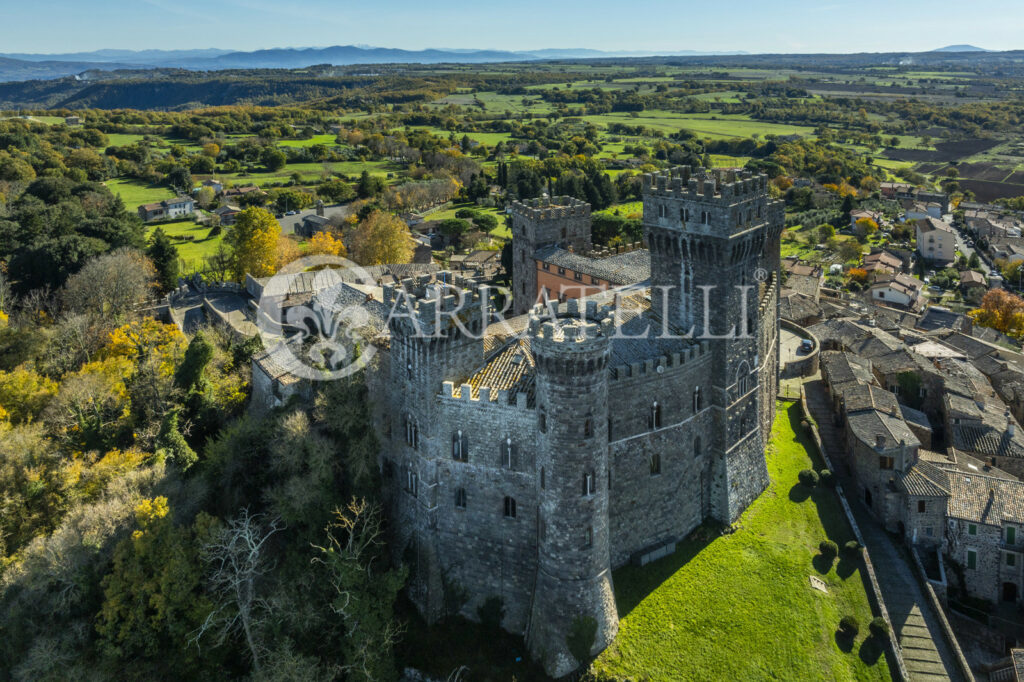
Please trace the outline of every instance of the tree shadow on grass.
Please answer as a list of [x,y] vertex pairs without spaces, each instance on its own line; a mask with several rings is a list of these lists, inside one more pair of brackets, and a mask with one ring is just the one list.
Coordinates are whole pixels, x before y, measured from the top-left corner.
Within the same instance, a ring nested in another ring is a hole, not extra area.
[[860,559],[845,556],[841,556],[836,568],[836,574],[843,580],[845,580],[854,574],[860,566]]
[[831,569],[834,563],[835,557],[825,555],[820,553],[812,558],[812,564],[816,571],[823,575],[828,573]]
[[869,636],[861,645],[859,651],[859,657],[866,665],[875,665],[884,652],[884,646],[881,641],[873,636]]
[[834,635],[835,641],[839,649],[845,653],[850,653],[853,649],[855,638],[854,636],[842,630],[836,630]]
[[792,486],[789,492],[789,500],[795,503],[801,503],[807,500],[811,495],[811,489],[799,482]]
[[644,566],[627,565],[615,571],[613,577],[617,608],[620,619],[626,616],[649,594],[655,590],[721,535],[722,526],[716,522],[709,520],[696,529],[684,540],[678,543],[674,553]]

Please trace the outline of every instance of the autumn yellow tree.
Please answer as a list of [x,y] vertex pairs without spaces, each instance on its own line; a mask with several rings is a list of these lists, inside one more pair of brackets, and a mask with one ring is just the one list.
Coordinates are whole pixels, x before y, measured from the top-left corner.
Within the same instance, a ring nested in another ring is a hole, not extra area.
[[379,211],[373,211],[362,221],[352,229],[349,241],[351,248],[351,256],[359,265],[372,265],[402,263],[409,263],[413,252],[413,241],[406,223],[394,215]]
[[257,277],[265,277],[273,274],[279,261],[279,251],[280,227],[273,215],[266,210],[258,207],[250,207],[239,213],[235,224],[226,232],[224,240],[230,250],[232,275],[236,281],[242,282],[247,274]]
[[315,233],[311,238],[309,251],[311,254],[336,256],[343,257],[347,257],[347,251],[342,240],[330,232],[323,231]]
[[1016,338],[1024,338],[1024,299],[1002,289],[992,289],[987,292],[982,299],[980,307],[968,313],[975,324],[985,327],[989,327]]
[[870,218],[865,217],[858,219],[855,223],[855,229],[857,234],[863,237],[868,237],[877,231],[879,227],[876,221]]

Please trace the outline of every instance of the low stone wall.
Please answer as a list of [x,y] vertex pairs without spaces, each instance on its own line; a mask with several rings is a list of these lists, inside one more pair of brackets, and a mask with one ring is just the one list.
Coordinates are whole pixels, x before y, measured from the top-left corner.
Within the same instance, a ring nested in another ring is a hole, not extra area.
[[986,650],[998,652],[1005,652],[1007,643],[1005,636],[999,632],[968,616],[950,608],[948,616],[950,624],[955,627],[960,636],[976,643]]
[[814,349],[807,355],[787,363],[780,370],[780,378],[785,379],[814,375],[818,371],[820,355],[820,342],[811,332],[788,320],[780,319],[780,327],[801,337],[812,341]]
[[[846,518],[854,533],[856,539],[863,549],[862,555],[865,571],[868,576],[869,587],[868,594],[874,612],[885,620],[889,629],[888,647],[891,663],[896,664],[890,666],[893,679],[899,682],[910,682],[909,673],[903,660],[901,648],[897,639],[896,632],[886,608],[877,576],[862,534],[843,491],[842,484],[837,484],[835,490]],[[800,405],[803,416],[808,423],[817,448],[829,470],[835,471],[822,442],[818,429],[812,418],[807,404],[805,391],[801,385]]]
[[974,676],[954,634],[945,612],[935,592],[917,552],[916,548],[910,545],[909,549],[922,588],[932,608],[935,612],[940,623],[943,633],[954,655],[957,666],[967,682],[974,682]]

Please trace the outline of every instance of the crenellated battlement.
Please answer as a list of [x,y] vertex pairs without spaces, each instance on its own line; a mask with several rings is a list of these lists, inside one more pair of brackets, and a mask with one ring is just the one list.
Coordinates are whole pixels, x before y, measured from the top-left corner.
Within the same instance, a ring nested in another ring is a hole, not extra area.
[[592,213],[590,204],[570,196],[558,196],[556,197],[545,197],[521,201],[515,201],[510,204],[512,213],[532,221],[553,220],[572,217],[588,217]]
[[657,196],[728,205],[766,195],[768,179],[766,174],[753,174],[749,171],[730,169],[699,169],[695,172],[688,166],[679,166],[668,170],[644,174],[642,178],[643,193]]
[[495,389],[489,386],[479,386],[475,397],[472,384],[465,383],[457,385],[452,381],[443,381],[440,396],[443,400],[470,403],[477,405],[492,405],[515,408],[520,410],[535,409],[529,401],[529,394],[525,391],[511,391],[507,389]]
[[406,331],[416,330],[418,336],[431,336],[455,326],[456,317],[468,329],[481,332],[493,309],[493,297],[489,287],[480,285],[476,280],[445,271],[431,275],[422,275],[417,278],[408,278],[401,281],[398,286],[383,285],[384,304],[391,309],[390,318],[392,325],[403,326],[403,319],[407,325]]
[[610,382],[629,379],[648,376],[654,374],[664,374],[688,370],[696,362],[709,356],[710,348],[707,340],[694,344],[681,352],[674,352],[656,359],[648,359],[642,362],[635,362],[612,367],[610,371]]

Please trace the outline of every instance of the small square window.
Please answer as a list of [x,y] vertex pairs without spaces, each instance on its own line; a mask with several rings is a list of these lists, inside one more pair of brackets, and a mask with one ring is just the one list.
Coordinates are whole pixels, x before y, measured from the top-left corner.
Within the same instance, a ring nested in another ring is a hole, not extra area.
[[1015,527],[1008,526],[1005,531],[1007,544],[1015,544],[1016,540],[1015,535]]
[[977,535],[977,526],[974,524],[968,524],[968,528],[967,529],[968,535]]
[[1015,566],[1016,562],[1016,554],[1009,552],[1006,555],[1006,564],[1009,568]]
[[927,538],[928,537],[932,537],[933,535],[933,528],[928,526],[925,530]]
[[919,500],[917,504],[917,509],[918,513],[926,513],[926,509],[927,505],[925,500]]

